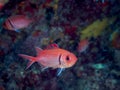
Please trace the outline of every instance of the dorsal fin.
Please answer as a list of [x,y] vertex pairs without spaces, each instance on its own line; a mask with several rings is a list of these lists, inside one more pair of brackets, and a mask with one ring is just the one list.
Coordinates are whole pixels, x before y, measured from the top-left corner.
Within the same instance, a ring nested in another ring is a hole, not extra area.
[[35,47],[37,53],[37,57],[39,55],[42,50],[41,48],[37,47]]
[[59,48],[59,46],[55,43],[49,45],[45,48],[48,49]]

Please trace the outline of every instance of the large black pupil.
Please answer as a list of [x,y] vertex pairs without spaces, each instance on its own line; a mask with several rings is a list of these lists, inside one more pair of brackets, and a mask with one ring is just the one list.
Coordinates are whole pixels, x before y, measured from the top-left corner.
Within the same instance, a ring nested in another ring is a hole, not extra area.
[[67,62],[69,60],[69,56],[67,56],[66,58]]

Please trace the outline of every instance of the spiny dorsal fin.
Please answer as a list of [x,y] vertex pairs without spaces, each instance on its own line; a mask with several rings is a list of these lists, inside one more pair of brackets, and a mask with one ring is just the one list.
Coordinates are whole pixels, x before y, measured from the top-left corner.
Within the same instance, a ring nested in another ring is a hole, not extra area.
[[41,48],[37,47],[35,47],[37,53],[37,57],[39,55],[42,50]]
[[55,43],[49,45],[45,48],[48,49],[59,48],[59,46]]

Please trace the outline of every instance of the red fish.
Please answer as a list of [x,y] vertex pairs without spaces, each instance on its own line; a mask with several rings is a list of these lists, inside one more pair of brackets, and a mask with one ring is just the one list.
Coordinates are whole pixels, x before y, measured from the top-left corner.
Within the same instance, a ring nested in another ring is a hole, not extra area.
[[78,51],[79,52],[81,52],[79,53],[83,52],[88,48],[89,42],[87,39],[83,39],[85,40],[81,40],[78,45],[78,49],[77,47]]
[[48,49],[42,50],[42,49],[37,47],[35,48],[37,52],[37,56],[35,57],[22,54],[20,54],[18,55],[24,58],[29,60],[30,62],[28,64],[27,69],[35,62],[37,62],[45,68],[49,68],[50,67],[55,69],[56,68],[60,68],[62,69],[71,67],[76,63],[77,59],[77,57],[72,53],[66,50],[62,49],[56,47],[56,45],[50,45],[53,47],[55,46],[55,48]]
[[116,49],[120,49],[120,34],[118,30],[114,31],[116,32],[112,32],[114,33],[112,34],[110,39],[111,41],[111,45]]
[[4,22],[3,27],[6,29],[15,31],[19,29],[25,28],[26,27],[31,23],[32,23],[33,20],[26,17],[27,16],[21,15],[15,15],[17,16],[12,16],[10,17]]

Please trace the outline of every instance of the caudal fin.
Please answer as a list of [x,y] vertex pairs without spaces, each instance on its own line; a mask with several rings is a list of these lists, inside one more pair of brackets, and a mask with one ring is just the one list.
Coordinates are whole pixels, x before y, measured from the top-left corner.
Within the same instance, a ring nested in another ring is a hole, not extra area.
[[28,69],[35,61],[36,63],[36,58],[34,57],[22,54],[17,54],[21,57],[29,60],[29,62],[26,69]]

